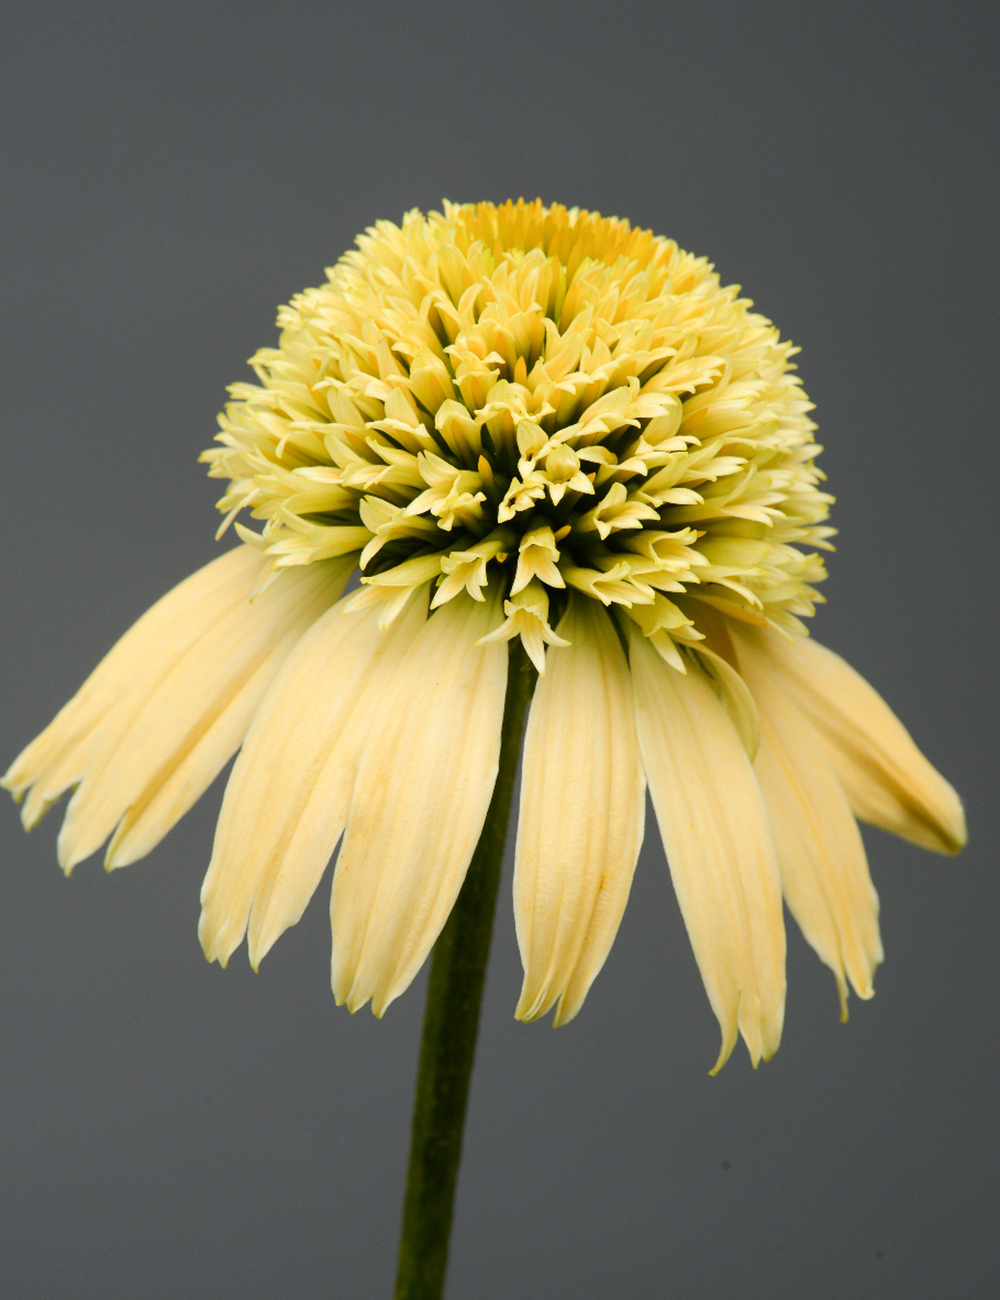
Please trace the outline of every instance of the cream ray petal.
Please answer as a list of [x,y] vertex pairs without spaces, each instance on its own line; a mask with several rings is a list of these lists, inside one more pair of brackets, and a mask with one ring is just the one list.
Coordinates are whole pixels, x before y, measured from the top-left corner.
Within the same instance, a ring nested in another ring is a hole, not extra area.
[[56,718],[24,749],[0,782],[18,798],[31,789],[22,812],[26,827],[31,828],[68,787],[79,782],[86,773],[92,755],[106,733],[115,732],[132,718],[152,684],[162,677],[218,617],[247,599],[263,562],[259,552],[242,545],[222,555],[180,583],[143,614],[115,644]]
[[[211,779],[209,769],[217,762],[219,745],[229,747],[223,763],[241,743],[245,732],[234,732],[232,723],[248,712],[230,708],[252,680],[256,680],[256,705],[281,662],[305,630],[339,595],[354,564],[349,559],[320,562],[287,575],[256,601],[242,601],[238,608],[214,622],[160,680],[148,682],[144,702],[114,746],[104,745],[71,799],[58,841],[59,861],[66,871],[95,851],[134,807],[140,815],[150,805],[152,821],[136,834],[148,838],[154,822],[166,834],[165,815],[180,815],[198,782]],[[162,803],[153,804],[159,789],[171,783]]]
[[785,997],[785,944],[779,874],[765,808],[750,762],[729,718],[704,675],[692,665],[685,676],[668,666],[637,628],[630,634],[630,654],[639,744],[677,896],[707,992],[722,1029],[722,1049],[714,1070],[721,1068],[741,1031],[754,1064],[773,1055],[780,1041]]
[[741,675],[723,658],[705,646],[697,645],[696,653],[735,729],[751,762],[755,759],[760,741],[760,725],[756,704]]
[[628,664],[609,616],[596,602],[573,595],[557,632],[572,645],[551,655],[549,673],[539,681],[531,706],[525,740],[514,878],[515,921],[525,976],[516,1016],[525,1021],[544,1016],[558,999],[555,1024],[566,1023],[578,1012],[614,941],[628,897],[643,832],[645,780],[639,755]]
[[132,864],[148,854],[201,796],[240,746],[265,694],[301,629],[301,623],[296,622],[204,730],[180,758],[176,753],[158,774],[128,808],[110,839],[105,856],[105,868],[110,871]]
[[345,616],[342,600],[312,625],[285,661],[257,711],[227,786],[203,891],[199,934],[207,957],[225,964],[245,933],[252,908],[249,939],[251,963],[256,967],[283,931],[300,919],[343,832],[360,758],[374,712],[401,659],[426,617],[424,605],[417,601],[386,631],[380,631],[377,606]]
[[923,756],[904,727],[873,688],[838,655],[808,637],[795,637],[791,643],[774,630],[734,626],[739,656],[756,656],[819,733],[856,817],[936,852],[955,853],[966,844],[965,818],[960,799],[952,787]]
[[883,955],[878,923],[879,906],[857,824],[823,746],[815,732],[756,657],[746,656],[742,667],[761,714],[762,741],[755,768],[769,814],[786,902],[808,942],[834,973],[841,999],[842,1019],[846,1019],[847,977],[860,997],[872,997],[874,972]]
[[480,604],[463,593],[433,613],[413,642],[382,701],[364,752],[333,882],[331,909],[333,936],[332,982],[336,997],[353,1011],[371,999],[377,1016],[409,985],[436,939],[459,892],[480,833],[496,779],[509,652],[503,644],[475,645],[497,621],[500,601],[494,593]]
[[[337,749],[341,758],[325,764],[317,789],[296,826],[285,859],[270,886],[262,895],[251,917],[249,939],[251,960],[255,968],[282,932],[299,919],[345,827],[361,759],[379,705],[404,656],[427,617],[426,590],[408,604],[403,615],[386,630],[382,625],[381,610],[372,610],[381,636],[370,660],[359,674],[357,684],[352,684],[353,708],[345,719]],[[305,893],[310,877],[304,874],[300,884],[293,864],[309,860],[310,854],[316,881]],[[327,783],[334,784],[331,768],[339,766],[341,772],[335,791],[324,794]],[[312,828],[317,806],[321,806],[320,836],[314,836]]]
[[[131,864],[149,853],[204,792],[243,742],[277,674],[300,641],[310,615],[306,606],[290,619],[286,632],[183,756],[175,755],[176,764],[162,782],[153,781],[128,809],[111,838],[104,864],[109,871]],[[334,597],[343,581],[336,579],[327,596],[320,598],[318,609]]]

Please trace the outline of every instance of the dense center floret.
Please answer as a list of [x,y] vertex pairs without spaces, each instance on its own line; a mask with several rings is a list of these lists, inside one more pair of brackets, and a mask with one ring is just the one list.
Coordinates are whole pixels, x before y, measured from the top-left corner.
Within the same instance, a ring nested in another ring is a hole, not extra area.
[[444,214],[407,213],[401,227],[381,221],[328,272],[328,283],[300,294],[280,314],[281,344],[252,358],[261,385],[233,384],[217,447],[203,454],[212,475],[232,480],[219,505],[230,520],[244,506],[266,522],[262,535],[240,527],[242,536],[267,550],[272,577],[285,567],[358,552],[363,578],[355,603],[381,602],[390,622],[416,588],[433,582],[435,607],[465,590],[479,600],[489,588],[506,597],[507,635],[531,629],[548,642],[566,592],[574,588],[634,619],[669,658],[675,642],[697,639],[694,599],[736,617],[790,626],[812,611],[823,562],[798,545],[824,546],[830,497],[819,490],[809,404],[788,362],[795,349],[731,287],[722,288],[709,263],[628,222],[539,203],[445,207]]

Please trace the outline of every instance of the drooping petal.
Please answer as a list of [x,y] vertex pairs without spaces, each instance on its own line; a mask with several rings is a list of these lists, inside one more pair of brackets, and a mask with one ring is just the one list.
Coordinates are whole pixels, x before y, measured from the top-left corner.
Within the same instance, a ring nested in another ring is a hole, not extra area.
[[760,743],[760,725],[756,704],[742,677],[727,660],[704,646],[698,646],[696,650],[700,663],[732,723],[751,762],[755,759]]
[[370,999],[378,1016],[410,983],[440,932],[461,887],[489,806],[497,772],[508,658],[505,645],[475,645],[497,621],[500,605],[495,593],[479,604],[463,592],[431,615],[411,645],[381,703],[363,755],[334,879],[331,907],[333,934],[333,988],[338,1001],[355,1011]]
[[105,743],[115,744],[140,707],[150,688],[217,622],[247,601],[263,562],[259,552],[243,544],[222,555],[187,578],[153,605],[116,643],[54,720],[24,749],[0,782],[19,799],[28,791],[21,817],[29,830],[68,787],[77,784],[87,773],[94,753]]
[[952,787],[925,759],[901,723],[874,689],[838,655],[807,637],[795,637],[791,643],[775,631],[740,625],[735,631],[741,662],[757,658],[820,734],[855,816],[923,847],[942,853],[956,853],[966,842],[966,824],[960,799]]
[[425,603],[415,602],[387,631],[380,631],[378,607],[345,614],[342,600],[313,624],[288,656],[259,706],[229,780],[217,828],[212,858],[203,887],[199,934],[207,957],[225,964],[245,933],[251,910],[250,957],[255,968],[283,930],[300,920],[344,829],[361,756],[375,711],[404,654],[425,620]]
[[353,564],[340,558],[291,572],[252,603],[247,598],[209,624],[161,678],[139,678],[140,697],[131,703],[131,717],[103,739],[69,805],[58,843],[60,862],[67,872],[97,849],[114,830],[106,861],[109,868],[125,865],[151,849],[208,786],[241,743],[267,686],[296,641],[339,595]]
[[750,762],[730,719],[706,678],[693,664],[685,676],[668,666],[637,629],[629,639],[639,744],[677,896],[709,998],[722,1030],[722,1049],[714,1070],[721,1068],[741,1031],[754,1064],[773,1055],[780,1041],[785,997],[785,945],[779,874],[765,808]]
[[865,851],[856,822],[840,784],[814,728],[808,724],[758,658],[748,658],[741,666],[760,711],[762,740],[755,767],[770,818],[785,898],[805,937],[836,977],[843,1016],[846,1020],[847,978],[861,998],[872,997],[874,972],[883,955],[878,924],[878,898],[870,878]]
[[572,644],[549,655],[549,672],[540,679],[532,701],[525,739],[514,879],[515,920],[525,977],[515,1016],[525,1021],[540,1018],[559,1000],[554,1024],[565,1024],[578,1012],[614,941],[628,897],[643,832],[645,784],[635,731],[631,684],[627,661],[608,615],[596,602],[572,596],[557,633]]

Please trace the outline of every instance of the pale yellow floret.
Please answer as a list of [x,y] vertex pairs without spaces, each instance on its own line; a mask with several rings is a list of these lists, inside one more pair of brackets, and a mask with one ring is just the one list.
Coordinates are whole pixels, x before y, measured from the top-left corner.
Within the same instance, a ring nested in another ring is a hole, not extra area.
[[502,564],[506,558],[506,553],[517,541],[514,533],[499,527],[486,539],[465,551],[452,553],[441,560],[442,579],[432,602],[432,608],[436,608],[451,599],[464,588],[475,600],[484,600],[483,590],[489,581],[488,564],[492,560]]
[[437,517],[441,530],[450,531],[458,524],[471,525],[483,516],[479,505],[487,499],[480,489],[483,485],[483,478],[476,471],[462,469],[429,452],[421,452],[417,459],[421,479],[429,486],[406,506],[406,514],[417,515],[428,512]]
[[518,563],[511,589],[512,596],[517,594],[534,579],[556,588],[563,588],[565,583],[556,563],[560,553],[551,525],[543,524],[529,531],[521,538],[518,549]]
[[553,505],[558,506],[567,492],[571,491],[590,495],[594,494],[594,486],[581,467],[581,458],[572,448],[564,443],[556,443],[544,458],[544,469],[549,495]]
[[351,594],[344,606],[344,612],[349,613],[374,605],[381,605],[380,627],[384,630],[395,620],[417,593],[439,574],[443,558],[438,554],[411,557],[392,569],[370,577],[362,578],[362,587]]
[[511,599],[504,602],[505,621],[486,636],[481,637],[478,643],[483,645],[500,643],[520,637],[527,653],[539,674],[544,675],[546,668],[545,645],[564,647],[571,644],[553,631],[549,624],[549,598],[545,587],[533,579],[527,586],[514,594]]

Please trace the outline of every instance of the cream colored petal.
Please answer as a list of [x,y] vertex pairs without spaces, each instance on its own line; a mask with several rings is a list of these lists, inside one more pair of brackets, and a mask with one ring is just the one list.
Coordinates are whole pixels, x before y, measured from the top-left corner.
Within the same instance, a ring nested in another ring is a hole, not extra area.
[[533,698],[525,737],[514,881],[515,920],[525,977],[515,1016],[527,1021],[544,1016],[558,999],[555,1024],[566,1023],[578,1012],[614,941],[628,897],[643,832],[645,784],[636,737],[630,675],[627,662],[609,615],[596,602],[574,595],[557,631],[572,644],[551,654],[549,673],[541,678]]
[[204,882],[199,933],[207,957],[225,964],[244,936],[250,914],[250,957],[255,968],[282,932],[300,919],[343,832],[361,756],[373,715],[405,652],[426,618],[425,603],[416,602],[386,631],[380,631],[378,607],[345,615],[343,600],[314,623],[286,659],[257,710],[227,786],[216,833],[212,859]]
[[755,759],[760,742],[760,724],[756,704],[741,675],[724,658],[700,644],[696,650],[701,664],[737,733],[751,762]]
[[[296,623],[209,722],[209,712],[205,714],[206,728],[195,738],[189,734],[130,805],[111,836],[105,855],[105,867],[109,871],[130,865],[147,855],[203,794],[241,744],[263,696],[294,641],[296,629],[301,630],[302,624]],[[132,743],[131,732],[125,743]]]
[[846,1019],[847,978],[861,998],[872,997],[874,971],[883,956],[878,924],[878,898],[870,878],[864,847],[854,816],[819,738],[757,658],[748,657],[743,669],[760,711],[762,740],[755,767],[770,818],[785,898],[805,937],[835,976],[841,998],[842,1018]]
[[732,625],[740,657],[757,657],[819,733],[856,817],[928,849],[954,854],[965,845],[967,835],[963,809],[957,793],[921,754],[906,730],[875,690],[842,658],[810,638],[796,637],[792,643],[773,630]]
[[333,986],[336,997],[353,1011],[371,999],[377,1016],[410,984],[441,930],[462,885],[485,818],[497,774],[508,657],[506,645],[475,645],[497,621],[500,603],[493,594],[479,604],[463,593],[433,613],[411,646],[381,704],[364,752],[333,884],[331,908],[333,932]]
[[250,547],[241,545],[222,555],[186,579],[152,606],[117,642],[78,691],[43,732],[26,747],[0,782],[19,798],[31,788],[23,810],[25,826],[31,828],[68,787],[79,782],[88,770],[93,753],[109,735],[119,735],[138,711],[149,690],[217,620],[247,600],[262,565],[261,555]]
[[630,636],[630,655],[639,743],[674,885],[707,993],[722,1028],[722,1049],[714,1070],[721,1068],[741,1031],[754,1064],[773,1055],[780,1041],[785,997],[785,946],[780,883],[770,829],[757,781],[735,729],[705,676],[692,665],[684,676],[667,665],[637,628]]
[[313,564],[290,573],[254,602],[246,601],[208,627],[161,679],[145,679],[143,703],[122,733],[102,742],[69,805],[58,843],[60,862],[67,871],[95,851],[125,818],[114,848],[118,862],[131,860],[139,846],[152,847],[199,795],[241,743],[256,707],[279,666],[300,636],[338,596],[352,567],[351,560],[340,559]]

